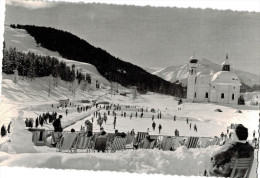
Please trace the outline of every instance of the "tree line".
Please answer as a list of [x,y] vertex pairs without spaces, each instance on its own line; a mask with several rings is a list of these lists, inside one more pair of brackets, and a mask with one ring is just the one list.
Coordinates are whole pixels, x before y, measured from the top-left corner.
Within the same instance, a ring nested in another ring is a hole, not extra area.
[[91,83],[91,78],[90,74],[84,74],[78,71],[79,70],[75,71],[75,65],[73,64],[71,68],[64,62],[59,60],[55,57],[45,56],[38,55],[32,52],[28,52],[28,53],[17,51],[16,48],[12,48],[6,49],[5,44],[4,45],[3,52],[2,71],[7,74],[14,74],[14,70],[18,70],[18,75],[23,76],[32,80],[37,77],[43,77],[52,75],[52,77],[57,78],[59,77],[62,80],[69,82],[73,82],[77,79],[78,84],[82,83]]
[[[132,64],[128,62],[123,61],[111,55],[103,49],[97,48],[93,46],[84,40],[68,32],[63,31],[48,27],[42,27],[31,25],[16,25],[12,24],[11,27],[14,28],[25,29],[31,36],[35,38],[37,44],[52,51],[56,51],[63,57],[72,60],[82,62],[89,63],[95,66],[101,75],[105,77],[107,80],[119,83],[123,86],[127,87],[131,86],[135,86],[139,92],[145,92],[150,91],[165,94],[181,97],[184,97],[185,94],[184,89],[181,84],[175,83],[171,83],[157,76],[150,74],[140,67]],[[66,79],[70,80],[69,75]]]

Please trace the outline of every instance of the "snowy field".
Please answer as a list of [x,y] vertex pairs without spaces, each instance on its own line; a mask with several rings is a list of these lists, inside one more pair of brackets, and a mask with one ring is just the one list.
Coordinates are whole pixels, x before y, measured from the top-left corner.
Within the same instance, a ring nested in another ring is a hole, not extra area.
[[[103,101],[108,101],[113,103],[122,105],[122,110],[117,111],[117,123],[116,128],[121,132],[127,132],[134,128],[137,134],[137,131],[146,131],[149,127],[150,135],[174,135],[174,130],[178,128],[181,136],[219,136],[222,132],[226,133],[227,126],[233,123],[241,123],[249,128],[249,139],[251,139],[253,130],[258,130],[258,116],[259,112],[257,108],[245,106],[233,107],[223,106],[210,103],[191,103],[185,102],[179,106],[177,98],[158,94],[150,93],[143,95],[138,95],[137,99],[133,100],[131,95],[126,96],[108,94],[109,90],[104,87],[104,89],[84,93],[78,90],[76,96],[71,96],[71,102],[76,105],[80,104],[78,100],[85,99]],[[145,173],[179,175],[191,176],[192,175],[200,175],[207,166],[207,164],[212,154],[219,149],[219,146],[212,146],[205,149],[188,149],[185,147],[179,147],[175,152],[163,151],[157,149],[149,150],[129,150],[103,154],[101,153],[78,153],[74,154],[66,153],[59,153],[53,148],[45,147],[33,147],[34,153],[26,152],[18,154],[10,151],[11,150],[5,142],[10,136],[1,138],[0,166],[16,166],[65,169],[106,170],[123,172],[138,173]],[[91,120],[96,109],[95,107],[85,112],[78,113],[75,107],[68,107],[69,111],[68,117],[65,114],[65,109],[57,108],[59,98],[70,96],[69,92],[66,88],[65,82],[60,84],[59,88],[53,90],[53,94],[48,98],[43,86],[47,78],[38,79],[31,82],[25,80],[20,82],[16,85],[11,82],[12,76],[3,75],[3,85],[1,100],[1,125],[9,123],[11,119],[17,117],[17,112],[21,110],[24,111],[24,118],[29,117],[36,118],[38,114],[55,111],[59,114],[63,114],[62,125],[68,132],[72,127],[78,132],[86,119]],[[144,117],[140,118],[140,111],[136,119],[134,109],[124,109],[125,105],[135,106],[138,108],[148,109],[148,112],[144,112]],[[114,118],[110,115],[107,122],[102,125],[108,133],[114,133],[113,122]],[[256,177],[257,157],[257,152],[255,152],[255,159],[251,175],[252,177]],[[153,114],[157,125],[154,132],[151,127]],[[94,117],[94,132],[99,130],[99,126]],[[45,124],[43,128],[53,130],[52,124]],[[162,112],[162,119],[157,119],[157,111]],[[158,133],[158,125],[162,124],[162,130],[161,134]],[[198,128],[198,133],[192,129],[195,123]],[[187,117],[192,125],[191,130],[186,121]],[[127,113],[126,117],[121,116],[122,111]],[[156,113],[149,112],[153,107],[156,111]],[[215,109],[220,109],[224,112],[215,112]],[[129,116],[131,112],[133,116],[131,120]],[[243,113],[237,113],[238,108]],[[100,110],[102,116],[105,110]],[[176,121],[172,120],[176,114]],[[54,105],[53,109],[50,104]],[[181,110],[177,109],[181,106]]]

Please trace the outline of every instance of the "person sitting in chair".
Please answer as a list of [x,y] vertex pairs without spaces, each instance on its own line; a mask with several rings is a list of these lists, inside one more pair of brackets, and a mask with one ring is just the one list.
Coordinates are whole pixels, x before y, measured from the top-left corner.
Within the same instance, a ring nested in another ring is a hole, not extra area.
[[102,128],[101,126],[100,131],[97,135],[98,136],[105,136],[106,135],[106,131],[105,133],[103,126]]
[[[230,177],[230,175],[232,171],[231,165],[231,161],[232,159],[241,158],[248,158],[253,157],[254,153],[254,148],[246,141],[248,136],[248,129],[246,128],[241,124],[240,124],[235,128],[235,132],[231,134],[232,142],[224,145],[221,149],[220,152],[216,153],[211,159],[210,167],[208,173],[210,176],[221,177]],[[246,172],[245,171],[247,170],[239,170],[241,171],[237,171],[237,173],[236,177],[243,177]]]

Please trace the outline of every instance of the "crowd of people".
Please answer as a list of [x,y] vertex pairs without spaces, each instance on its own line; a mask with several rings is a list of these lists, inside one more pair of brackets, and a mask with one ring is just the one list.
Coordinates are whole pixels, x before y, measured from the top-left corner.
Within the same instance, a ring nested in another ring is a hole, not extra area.
[[41,114],[35,119],[31,118],[26,118],[25,121],[25,126],[31,128],[33,127],[38,128],[38,126],[39,126],[43,127],[45,123],[46,124],[51,123],[55,121],[57,117],[57,113],[55,112],[51,113],[51,115],[49,112]]

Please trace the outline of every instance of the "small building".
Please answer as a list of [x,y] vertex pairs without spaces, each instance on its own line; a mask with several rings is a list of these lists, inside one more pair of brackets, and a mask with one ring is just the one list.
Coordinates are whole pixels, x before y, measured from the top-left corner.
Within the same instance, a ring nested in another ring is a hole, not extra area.
[[69,104],[69,99],[60,99],[59,102],[60,106],[64,106]]

